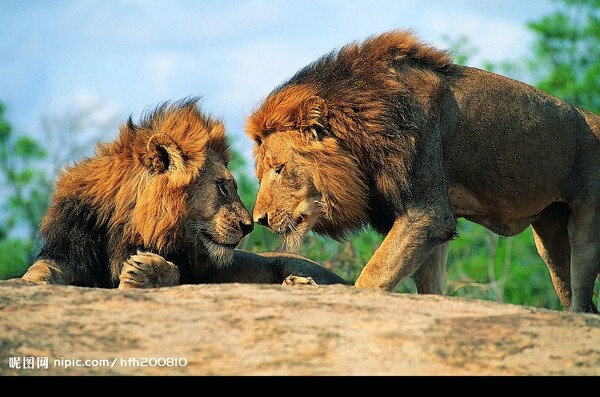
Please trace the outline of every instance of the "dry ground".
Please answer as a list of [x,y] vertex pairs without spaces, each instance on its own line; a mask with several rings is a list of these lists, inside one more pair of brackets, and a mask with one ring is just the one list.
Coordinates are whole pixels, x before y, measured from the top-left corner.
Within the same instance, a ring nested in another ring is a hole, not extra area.
[[[507,375],[600,375],[600,316],[573,314],[445,297],[393,294],[341,286],[290,286],[230,284],[184,286],[151,290],[126,291],[54,286],[33,286],[0,281],[0,375],[141,374],[166,375]],[[48,369],[9,369],[9,357],[35,357],[49,357]],[[62,359],[108,359],[114,367],[61,367],[53,362]],[[178,358],[180,366],[124,366],[124,360],[145,358]]]

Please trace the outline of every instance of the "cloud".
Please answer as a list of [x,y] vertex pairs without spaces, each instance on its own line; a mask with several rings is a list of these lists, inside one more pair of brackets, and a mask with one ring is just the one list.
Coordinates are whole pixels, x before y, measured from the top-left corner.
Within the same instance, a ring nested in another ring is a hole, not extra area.
[[512,59],[524,55],[527,51],[532,39],[531,35],[522,24],[508,20],[470,13],[461,13],[450,18],[441,12],[430,12],[424,18],[424,25],[435,27],[436,36],[441,37],[450,33],[452,37],[467,36],[471,45],[479,51],[473,58],[470,63],[479,66],[486,61],[491,61],[495,62],[508,59]]
[[161,52],[150,55],[146,65],[152,83],[155,88],[161,95],[165,96],[168,94],[172,81],[178,70],[181,62],[178,54]]
[[73,155],[79,155],[92,152],[96,141],[113,139],[117,134],[119,125],[123,122],[122,108],[115,103],[109,102],[97,94],[84,88],[79,88],[59,99],[52,100],[47,106],[41,116],[43,133],[46,135],[44,141],[51,154],[51,161],[55,167],[64,164]]

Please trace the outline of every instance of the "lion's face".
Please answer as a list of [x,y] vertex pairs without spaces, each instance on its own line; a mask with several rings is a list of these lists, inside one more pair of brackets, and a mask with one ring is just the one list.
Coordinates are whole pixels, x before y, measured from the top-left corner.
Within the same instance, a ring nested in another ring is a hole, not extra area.
[[256,172],[260,185],[253,213],[255,222],[267,226],[283,237],[284,248],[291,251],[297,251],[304,236],[310,230],[339,239],[344,237],[348,231],[360,229],[368,220],[368,191],[359,162],[341,143],[333,130],[340,124],[329,118],[328,107],[324,100],[301,89],[297,92],[290,88],[285,92],[269,98],[262,107],[250,116],[246,128],[247,132],[255,141]]
[[280,133],[271,135],[263,142],[258,151],[256,168],[258,180],[260,184],[253,212],[255,222],[268,227],[274,232],[282,236],[285,250],[297,251],[304,235],[316,225],[324,216],[324,208],[323,195],[315,186],[312,166],[306,160],[300,151],[296,150],[294,140],[303,141],[301,133],[291,131],[284,134]]
[[184,225],[184,233],[186,244],[200,250],[205,250],[213,263],[219,266],[226,265],[231,262],[233,250],[244,236],[252,231],[253,223],[249,213],[242,203],[237,192],[237,186],[233,176],[224,163],[215,153],[210,150],[205,164],[198,177],[190,186],[187,199],[187,218]]
[[[234,179],[227,166],[230,156],[223,123],[200,113],[194,100],[160,107],[138,126],[130,122],[121,132],[121,140],[115,149],[125,148],[125,156],[132,154],[134,170],[128,185],[121,182],[123,198],[115,200],[126,204],[118,206],[115,217],[128,219],[125,234],[133,239],[133,245],[140,246],[146,250],[166,256],[185,252],[197,261],[198,266],[221,266],[230,264],[234,249],[241,239],[253,229],[252,219],[238,196]],[[133,185],[135,194],[131,194]]]

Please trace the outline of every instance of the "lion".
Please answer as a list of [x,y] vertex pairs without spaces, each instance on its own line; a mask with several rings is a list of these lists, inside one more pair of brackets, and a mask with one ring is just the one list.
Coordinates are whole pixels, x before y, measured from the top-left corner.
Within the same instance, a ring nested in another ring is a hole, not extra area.
[[174,102],[166,102],[144,116],[138,125],[130,118],[121,128],[117,139],[109,143],[98,145],[95,155],[64,170],[58,178],[49,207],[41,222],[40,231],[43,243],[34,263],[21,279],[40,284],[68,284],[92,287],[147,288],[176,285],[182,283],[234,282],[261,283],[281,283],[292,274],[320,284],[345,283],[343,279],[312,261],[293,255],[267,253],[260,255],[234,249],[242,238],[253,230],[253,220],[240,200],[234,178],[227,167],[230,155],[224,124],[199,111],[197,97]]
[[564,307],[577,312],[596,310],[591,299],[600,264],[600,143],[600,117],[521,82],[475,68],[454,64],[449,54],[420,41],[409,31],[392,31],[347,45],[313,62],[271,92],[247,119],[246,132],[253,139],[256,173],[260,184],[253,213],[254,221],[283,236],[289,250],[296,250],[308,230],[340,239],[368,225],[386,236],[355,282],[356,287],[390,290],[400,281],[414,274],[418,293],[441,294],[448,242],[456,236],[456,219],[465,218],[504,236],[514,236],[531,225],[538,251],[548,267],[556,291]]

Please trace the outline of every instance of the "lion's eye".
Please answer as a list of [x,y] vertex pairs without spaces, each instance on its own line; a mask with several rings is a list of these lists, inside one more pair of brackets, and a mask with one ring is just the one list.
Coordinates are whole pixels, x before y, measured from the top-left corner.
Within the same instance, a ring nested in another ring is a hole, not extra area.
[[283,170],[284,166],[282,163],[281,165],[279,165],[274,168],[276,173],[280,175]]
[[217,182],[217,184],[219,191],[219,192],[223,197],[227,197],[228,195],[228,191],[226,186],[224,182],[222,181]]

